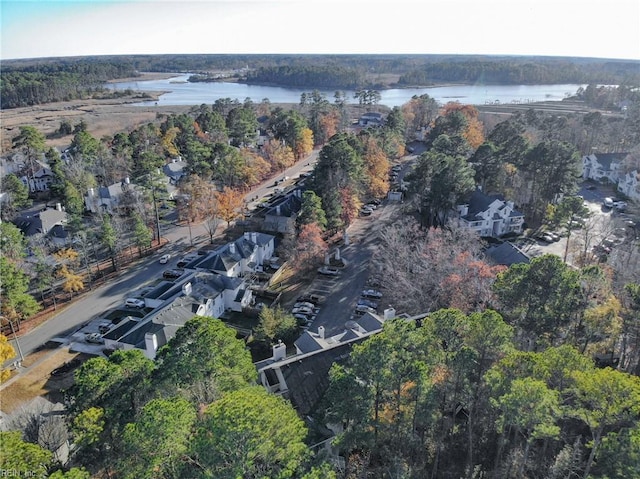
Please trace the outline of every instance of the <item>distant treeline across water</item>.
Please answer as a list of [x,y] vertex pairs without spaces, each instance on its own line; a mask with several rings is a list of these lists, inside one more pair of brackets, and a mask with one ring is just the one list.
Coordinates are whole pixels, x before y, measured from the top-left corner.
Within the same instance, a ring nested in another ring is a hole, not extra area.
[[141,72],[197,72],[201,79],[222,72],[248,84],[270,85],[295,88],[336,90],[385,89],[428,86],[440,83],[452,83],[518,85],[586,84],[609,84],[640,85],[640,62],[631,60],[586,59],[582,58],[427,55],[136,55],[125,56],[57,58],[3,61],[0,76],[0,93],[3,108],[11,108],[87,97],[103,90],[105,82],[116,79],[134,77]]

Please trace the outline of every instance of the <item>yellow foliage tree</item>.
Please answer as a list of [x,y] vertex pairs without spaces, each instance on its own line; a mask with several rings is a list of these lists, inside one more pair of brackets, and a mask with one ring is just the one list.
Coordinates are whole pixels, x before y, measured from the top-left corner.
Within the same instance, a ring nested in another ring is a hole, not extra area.
[[[12,358],[16,355],[14,349],[8,341],[7,337],[0,333],[0,364],[4,364],[7,360]],[[4,368],[0,370],[0,384],[7,380],[11,374],[9,370]]]
[[227,227],[229,227],[231,222],[241,215],[241,210],[244,204],[243,200],[243,196],[241,192],[232,188],[225,187],[222,192],[216,192],[215,194],[218,204],[218,213],[220,218],[227,222]]
[[59,273],[60,277],[64,278],[63,290],[71,296],[74,293],[81,292],[84,288],[84,282],[82,276],[68,269],[67,265],[63,265]]
[[295,161],[295,156],[292,148],[283,144],[279,140],[272,139],[265,145],[263,150],[266,157],[274,171],[281,171],[293,165]]
[[180,131],[178,127],[170,127],[166,132],[162,138],[162,144],[163,148],[168,155],[173,156],[178,156],[179,152],[175,144],[175,141],[179,132]]
[[296,159],[300,159],[310,154],[313,149],[314,141],[313,136],[313,132],[308,128],[304,128],[301,132],[300,136],[297,141],[295,147],[295,155]]

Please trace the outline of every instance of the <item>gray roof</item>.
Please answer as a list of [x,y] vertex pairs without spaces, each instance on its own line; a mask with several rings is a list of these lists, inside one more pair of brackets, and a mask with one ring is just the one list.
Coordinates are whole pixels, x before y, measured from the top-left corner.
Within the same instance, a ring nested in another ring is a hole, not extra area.
[[504,242],[504,243],[490,247],[484,252],[491,260],[494,264],[509,266],[518,263],[530,263],[530,258],[525,253],[512,243],[508,242]]
[[603,168],[607,170],[611,169],[611,164],[615,162],[622,162],[629,153],[598,153],[593,156],[595,156],[599,164],[603,166]]
[[[468,221],[474,221],[481,218],[480,213],[487,211],[490,205],[496,200],[505,202],[504,196],[499,194],[491,195],[487,195],[477,188],[471,195],[467,203],[468,207],[467,215],[463,216],[462,218]],[[512,217],[524,217],[523,213],[513,210],[509,216]],[[494,214],[494,219],[500,219],[500,215]],[[501,209],[506,207],[506,203],[500,208]]]
[[309,331],[305,331],[295,342],[295,346],[299,349],[302,354],[323,349],[321,345],[317,342],[315,338]]
[[290,194],[278,201],[273,203],[271,207],[264,212],[265,216],[269,216],[292,217],[300,211],[302,203],[301,198],[294,194]]
[[55,225],[66,224],[68,216],[66,212],[50,208],[35,214],[18,217],[13,222],[22,232],[25,236],[29,236],[40,233],[48,233]]

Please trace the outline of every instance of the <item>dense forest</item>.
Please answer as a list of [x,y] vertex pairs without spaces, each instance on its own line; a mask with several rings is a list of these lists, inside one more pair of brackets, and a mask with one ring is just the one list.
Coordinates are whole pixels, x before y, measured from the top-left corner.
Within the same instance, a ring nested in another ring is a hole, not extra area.
[[252,83],[311,88],[327,88],[350,89],[373,88],[380,89],[398,86],[424,86],[439,82],[521,84],[587,83],[602,84],[638,84],[640,77],[638,61],[536,57],[510,57],[415,55],[141,55],[133,56],[80,57],[76,58],[4,61],[2,65],[0,92],[3,109],[80,98],[93,94],[107,80],[136,76],[141,72],[190,72],[199,73],[193,80],[202,81],[210,72],[233,71],[235,79]]

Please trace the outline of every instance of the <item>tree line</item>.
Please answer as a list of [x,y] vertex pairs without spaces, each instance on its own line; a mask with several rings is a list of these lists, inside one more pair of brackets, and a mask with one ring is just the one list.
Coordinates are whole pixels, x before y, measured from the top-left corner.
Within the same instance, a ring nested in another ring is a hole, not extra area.
[[[437,82],[520,84],[587,83],[615,85],[622,84],[635,85],[639,79],[637,62],[617,60],[531,57],[506,57],[438,55],[132,55],[122,56],[41,59],[3,61],[3,68],[0,74],[0,94],[3,99],[3,109],[85,97],[101,87],[107,80],[137,76],[141,72],[193,72],[199,74],[196,78],[206,78],[210,72],[234,70],[236,78],[242,81],[309,88],[337,88],[341,89],[386,88],[397,86],[427,86]],[[381,74],[392,74],[391,79],[381,79]]]

